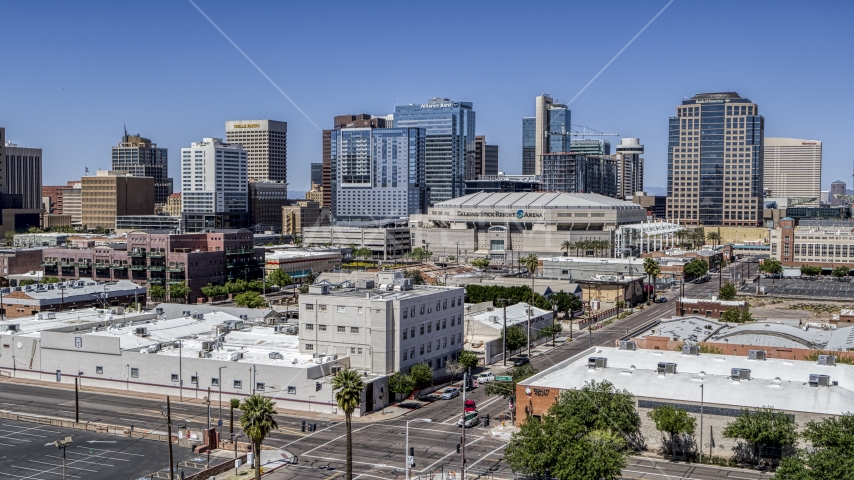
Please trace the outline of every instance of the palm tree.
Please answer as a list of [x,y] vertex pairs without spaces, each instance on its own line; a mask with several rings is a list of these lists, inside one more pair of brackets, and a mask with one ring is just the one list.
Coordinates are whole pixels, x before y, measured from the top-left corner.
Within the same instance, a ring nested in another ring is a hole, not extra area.
[[721,240],[721,236],[719,232],[713,231],[711,231],[706,234],[706,239],[712,242],[713,246],[716,248]]
[[[657,277],[660,273],[660,267],[658,262],[653,258],[645,258],[643,265],[644,270],[647,275],[647,284],[649,286],[651,277]],[[649,290],[646,287],[645,290]]]
[[[522,258],[521,261],[527,268],[532,281],[531,286],[531,300],[528,308],[529,312],[533,306],[536,293],[535,294],[534,287],[535,272],[538,268],[539,262],[537,255],[533,253],[531,253]],[[529,330],[527,335],[528,339],[528,353],[530,356],[531,341],[530,328],[530,320],[528,326]]]
[[675,232],[674,235],[679,242],[681,248],[682,247],[683,247],[685,241],[689,235],[689,234],[688,230],[684,229],[682,229]]
[[568,251],[573,247],[573,243],[568,240],[565,240],[561,245],[561,249],[565,251],[565,256],[568,256]]
[[361,398],[364,388],[364,384],[360,376],[356,370],[346,369],[348,370],[341,370],[332,378],[332,387],[335,394],[335,399],[339,408],[343,410],[345,414],[346,432],[346,457],[347,471],[346,480],[353,480],[352,463],[352,425],[351,420],[353,411],[361,402]]
[[705,236],[702,229],[695,229],[691,234],[691,239],[695,250],[698,246],[702,246],[705,241]]
[[243,412],[239,420],[244,433],[252,443],[253,450],[255,458],[255,463],[254,467],[256,480],[260,480],[261,476],[260,469],[260,451],[262,442],[271,431],[278,429],[278,425],[273,417],[275,413],[275,403],[268,398],[256,394],[248,397],[241,402],[240,409]]

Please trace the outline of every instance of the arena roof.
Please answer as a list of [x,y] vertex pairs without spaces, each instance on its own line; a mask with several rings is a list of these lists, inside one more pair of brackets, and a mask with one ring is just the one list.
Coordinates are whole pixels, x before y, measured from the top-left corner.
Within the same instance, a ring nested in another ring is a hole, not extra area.
[[642,210],[641,205],[596,194],[586,193],[550,193],[538,192],[518,193],[478,192],[434,204],[434,208],[491,208],[524,209],[623,209]]

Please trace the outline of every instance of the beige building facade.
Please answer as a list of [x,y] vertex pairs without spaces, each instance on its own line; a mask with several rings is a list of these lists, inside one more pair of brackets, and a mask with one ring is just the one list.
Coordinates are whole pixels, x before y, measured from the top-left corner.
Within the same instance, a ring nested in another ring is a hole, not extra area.
[[[821,194],[822,154],[822,141],[790,138],[767,137],[765,141],[764,158],[764,187],[767,193],[765,197],[779,199],[799,199],[812,198],[815,199],[801,204],[807,206],[818,206]],[[779,206],[786,207],[786,202]]]
[[796,221],[790,218],[785,218],[780,221],[780,227],[771,230],[771,258],[778,260],[786,267],[799,267],[803,265],[818,266],[824,269],[831,269],[838,266],[854,264],[854,233],[850,228],[834,227],[799,226]]
[[99,170],[96,176],[86,176],[81,178],[81,191],[82,223],[89,228],[102,227],[108,229],[114,228],[116,216],[137,215],[154,215],[154,179],[150,177],[135,177],[112,171]]
[[311,200],[300,200],[291,205],[282,207],[282,232],[296,236],[302,236],[307,227],[319,226],[321,215],[321,208],[319,203]]
[[182,195],[180,192],[171,194],[162,208],[162,212],[163,212],[170,216],[181,216],[182,212]]
[[266,181],[287,182],[287,123],[273,120],[237,120],[226,122],[226,139],[228,143],[242,145],[247,154],[248,178],[255,181]]

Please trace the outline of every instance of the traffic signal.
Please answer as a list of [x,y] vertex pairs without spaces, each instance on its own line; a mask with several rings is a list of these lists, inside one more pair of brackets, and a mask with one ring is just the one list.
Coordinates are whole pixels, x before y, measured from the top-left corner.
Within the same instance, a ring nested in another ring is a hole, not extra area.
[[409,454],[409,456],[414,457],[414,447],[410,447]]
[[458,453],[458,455],[461,451],[461,444],[458,443],[456,446],[456,453]]
[[302,421],[301,430],[302,432],[306,432],[306,421],[304,420]]
[[488,413],[485,417],[484,427],[489,427],[490,419],[489,415]]

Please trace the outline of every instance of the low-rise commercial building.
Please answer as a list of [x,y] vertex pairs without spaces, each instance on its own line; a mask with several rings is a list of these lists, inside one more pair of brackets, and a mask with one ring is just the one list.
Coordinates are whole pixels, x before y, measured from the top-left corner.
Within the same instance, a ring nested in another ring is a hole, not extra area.
[[417,363],[426,363],[435,371],[442,370],[448,361],[456,361],[463,348],[463,302],[464,292],[463,288],[414,285],[399,272],[378,273],[376,282],[369,280],[356,281],[356,288],[330,289],[328,285],[312,285],[308,293],[300,296],[299,314],[300,322],[300,353],[349,356],[352,367],[378,374],[390,374],[398,371],[408,373],[410,368]]
[[771,231],[771,258],[778,260],[786,267],[799,267],[803,265],[817,266],[826,269],[854,262],[854,230],[839,227],[799,226],[797,220],[788,217],[780,220],[780,226]]
[[39,270],[42,256],[41,250],[37,249],[28,249],[16,248],[14,249],[6,249],[0,250],[0,271],[3,276],[18,274],[23,274],[32,271]]
[[312,273],[316,273],[333,270],[341,265],[342,259],[341,249],[336,248],[320,249],[276,249],[266,254],[265,259],[265,267],[267,275],[276,270],[281,270],[287,273],[295,280],[301,281]]
[[711,455],[723,457],[731,456],[738,440],[722,436],[725,426],[739,416],[744,408],[754,409],[771,406],[793,416],[798,425],[847,412],[854,398],[854,366],[807,361],[774,359],[750,359],[747,355],[685,354],[675,351],[594,347],[518,383],[516,392],[517,406],[517,425],[546,414],[549,408],[563,391],[582,388],[587,383],[608,381],[618,390],[626,390],[632,394],[641,420],[641,434],[649,450],[660,448],[661,434],[646,413],[662,404],[685,410],[693,417],[698,418],[702,407],[705,438],[714,438]]
[[307,246],[328,245],[340,245],[344,246],[355,245],[359,247],[369,248],[372,252],[372,258],[384,260],[401,258],[404,254],[410,251],[410,229],[406,227],[389,226],[385,227],[355,227],[335,225],[336,226],[312,227],[306,227],[303,232],[303,245]]
[[3,288],[3,306],[1,310],[5,318],[13,318],[28,317],[46,312],[57,312],[89,308],[106,308],[118,306],[124,307],[134,302],[142,305],[146,304],[146,289],[128,281],[121,281],[113,283],[101,283],[89,280],[78,280],[53,284],[40,284]]
[[[504,360],[504,346],[501,334],[504,328],[519,327],[525,331],[526,337],[530,337],[532,347],[544,343],[553,337],[542,335],[542,329],[553,326],[553,312],[537,308],[525,303],[520,303],[501,308],[492,307],[492,301],[485,304],[466,305],[464,340],[469,349],[483,352],[484,363],[488,365]],[[525,349],[526,345],[518,350],[507,352],[507,358]]]

